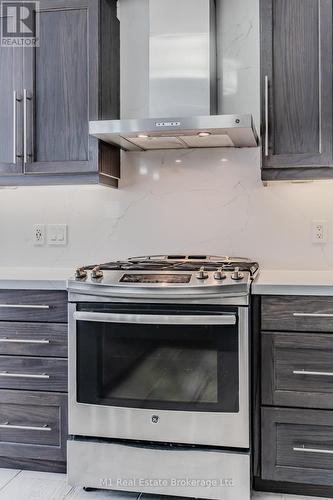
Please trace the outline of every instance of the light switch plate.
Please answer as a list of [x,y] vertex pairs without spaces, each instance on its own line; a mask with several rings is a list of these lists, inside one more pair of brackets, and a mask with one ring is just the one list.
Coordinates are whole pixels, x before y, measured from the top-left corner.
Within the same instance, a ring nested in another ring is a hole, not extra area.
[[51,224],[47,226],[47,239],[48,245],[65,246],[67,245],[67,225],[65,224]]

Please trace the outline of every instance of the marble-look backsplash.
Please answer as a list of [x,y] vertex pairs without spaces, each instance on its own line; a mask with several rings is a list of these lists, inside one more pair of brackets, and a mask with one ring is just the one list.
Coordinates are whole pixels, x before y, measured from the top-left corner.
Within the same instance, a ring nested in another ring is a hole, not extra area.
[[[0,222],[1,232],[0,265],[47,266],[63,267],[143,254],[171,252],[193,252],[247,256],[257,259],[264,267],[277,268],[325,269],[333,267],[333,183],[281,184],[263,188],[260,180],[259,153],[258,149],[225,151],[216,149],[208,153],[204,151],[126,154],[121,189],[117,191],[95,186],[0,189]],[[31,235],[33,223],[67,223],[69,227],[69,242],[67,247],[33,247]],[[329,243],[323,246],[311,244],[311,220],[326,219],[329,223]]]
[[[248,256],[258,260],[266,268],[333,269],[333,182],[324,182],[301,184],[278,184],[264,188],[260,179],[260,149],[229,150],[225,149],[202,150],[137,153],[123,154],[122,180],[118,191],[98,186],[37,187],[0,189],[0,266],[37,266],[66,267],[143,254],[191,252]],[[243,0],[223,0],[218,4],[219,78],[220,112],[228,113],[252,113],[259,124],[259,30],[258,0],[247,0],[245,9]],[[131,63],[136,57],[132,42],[125,32],[133,26],[133,20],[122,25],[122,112],[124,116],[144,108],[129,93],[137,91],[127,83],[139,81],[131,76]],[[35,223],[65,223],[69,225],[68,247],[34,247],[32,243],[32,228]],[[314,245],[311,241],[311,221],[325,219],[329,225],[329,240],[327,245]],[[131,14],[140,0],[121,0],[120,17]]]

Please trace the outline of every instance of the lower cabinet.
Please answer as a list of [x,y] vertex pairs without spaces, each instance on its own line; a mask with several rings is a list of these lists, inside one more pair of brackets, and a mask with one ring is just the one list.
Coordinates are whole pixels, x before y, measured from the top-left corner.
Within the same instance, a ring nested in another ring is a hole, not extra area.
[[329,411],[276,408],[262,408],[262,478],[266,480],[281,481],[318,485],[333,486],[333,413]]
[[66,472],[66,447],[68,430],[67,417],[67,293],[60,291],[11,290],[0,292],[1,311],[0,316],[0,467],[26,469],[55,472]]
[[329,497],[333,498],[333,297],[283,296],[265,296],[260,298],[254,298],[257,319],[254,323],[253,340],[253,409],[253,430],[254,454],[253,464],[255,489],[271,492]]
[[0,390],[0,467],[26,468],[58,472],[65,471],[67,430],[67,394],[42,392]]
[[262,374],[262,403],[266,405],[307,408],[333,409],[333,335],[325,333],[273,332],[262,332]]

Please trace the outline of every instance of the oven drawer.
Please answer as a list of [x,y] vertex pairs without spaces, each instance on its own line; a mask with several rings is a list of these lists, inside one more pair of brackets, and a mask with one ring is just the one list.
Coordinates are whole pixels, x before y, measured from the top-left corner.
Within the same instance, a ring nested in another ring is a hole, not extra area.
[[0,458],[5,457],[10,463],[10,459],[29,459],[59,461],[66,461],[67,422],[67,398],[65,394],[44,393],[20,391],[8,391],[0,390]]
[[272,333],[264,332],[262,336],[262,404],[267,405],[297,407],[333,409],[333,335],[320,333]]
[[328,486],[333,486],[333,412],[327,411],[311,410],[262,408],[262,478],[266,480],[281,481]]
[[10,356],[0,356],[0,389],[16,389],[33,390],[63,392],[67,392],[67,360],[58,358]]
[[333,298],[325,297],[268,296],[262,296],[262,330],[285,331],[324,332],[333,332]]
[[[147,493],[158,495],[175,495],[188,497],[224,500],[250,500],[250,458],[248,453],[234,453],[215,449],[210,450],[190,447],[146,446],[142,444],[122,444],[103,441],[83,440],[70,440],[68,444],[68,481],[71,486],[86,486],[97,488]],[[119,481],[120,478],[128,478],[130,474],[131,484]],[[215,479],[218,481],[211,487],[207,487],[208,483]],[[156,478],[164,479],[157,485]]]
[[0,321],[21,321],[44,322],[50,322],[67,323],[67,292],[63,291],[10,290],[0,291]]
[[44,356],[59,357],[67,357],[68,343],[67,324],[63,323],[47,323],[13,322],[0,322],[0,355]]

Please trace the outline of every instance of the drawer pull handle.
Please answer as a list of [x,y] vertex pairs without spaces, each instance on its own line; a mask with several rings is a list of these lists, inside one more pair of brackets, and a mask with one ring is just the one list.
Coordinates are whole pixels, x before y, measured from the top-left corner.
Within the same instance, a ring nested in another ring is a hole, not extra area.
[[0,343],[15,343],[34,344],[50,344],[50,340],[44,339],[36,340],[38,339],[12,339],[5,337],[1,338],[0,339]]
[[307,448],[304,446],[300,447],[294,447],[293,450],[295,452],[316,453],[325,454],[333,454],[333,450],[317,449],[311,448]]
[[49,379],[50,377],[49,375],[44,373],[42,374],[34,374],[14,373],[10,373],[6,371],[2,371],[4,372],[0,372],[0,377],[27,378],[45,379]]
[[46,431],[51,431],[52,429],[51,427],[46,424],[42,426],[32,426],[18,425],[10,424],[9,422],[5,422],[1,424],[0,423],[0,428],[17,429],[23,430],[27,430]]
[[333,318],[333,314],[327,313],[296,313],[297,312],[293,313],[294,318],[295,317],[305,317],[322,318]]
[[0,308],[9,308],[28,309],[50,309],[50,305],[41,305],[23,304],[0,304]]
[[301,375],[318,376],[324,376],[333,377],[333,372],[321,372],[313,371],[299,370],[295,370],[294,369],[293,374],[297,375]]

